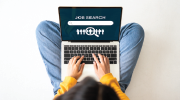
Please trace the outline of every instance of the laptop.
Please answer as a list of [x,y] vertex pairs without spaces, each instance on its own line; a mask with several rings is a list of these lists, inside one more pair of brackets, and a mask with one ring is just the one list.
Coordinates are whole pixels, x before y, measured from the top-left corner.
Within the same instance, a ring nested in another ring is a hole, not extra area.
[[71,7],[59,6],[58,9],[60,25],[60,33],[62,42],[61,43],[61,80],[64,80],[67,74],[67,69],[69,61],[72,57],[76,56],[80,56],[84,55],[84,60],[80,63],[85,63],[84,69],[82,74],[80,78],[77,80],[78,82],[82,80],[86,77],[88,76],[92,77],[96,80],[99,81],[99,80],[95,73],[93,65],[94,58],[92,57],[92,53],[94,53],[98,58],[99,60],[98,53],[108,57],[110,62],[110,71],[113,75],[113,76],[117,78],[118,82],[120,79],[120,68],[119,47],[119,40],[121,23],[122,11],[122,7]]

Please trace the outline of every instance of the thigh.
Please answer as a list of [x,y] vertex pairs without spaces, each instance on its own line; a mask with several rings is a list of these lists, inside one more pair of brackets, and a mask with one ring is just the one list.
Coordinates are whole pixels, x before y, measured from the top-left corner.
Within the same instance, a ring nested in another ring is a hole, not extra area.
[[119,39],[120,41],[120,79],[119,83],[122,91],[125,92],[125,91],[129,84],[131,80],[132,74],[137,62],[142,46],[144,38],[144,31],[143,29],[139,24],[135,23],[129,23],[121,28],[121,34]]
[[60,29],[59,24],[56,23],[51,21],[43,21],[37,26],[36,31],[36,37],[39,50],[44,63],[46,68],[46,70],[51,81],[51,85],[52,84],[54,88],[53,87],[54,94],[56,94],[58,89],[59,89],[59,85],[61,81],[61,42]]

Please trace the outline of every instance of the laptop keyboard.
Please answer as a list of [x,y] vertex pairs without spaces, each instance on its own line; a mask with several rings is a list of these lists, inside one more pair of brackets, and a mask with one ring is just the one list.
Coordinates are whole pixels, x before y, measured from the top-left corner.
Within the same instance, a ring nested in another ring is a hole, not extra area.
[[84,55],[84,57],[81,63],[89,64],[93,64],[94,58],[92,57],[92,53],[94,53],[100,62],[98,55],[99,52],[101,54],[108,57],[109,59],[110,64],[117,64],[117,46],[115,45],[64,45],[64,64],[68,64],[70,59],[75,56],[80,56]]

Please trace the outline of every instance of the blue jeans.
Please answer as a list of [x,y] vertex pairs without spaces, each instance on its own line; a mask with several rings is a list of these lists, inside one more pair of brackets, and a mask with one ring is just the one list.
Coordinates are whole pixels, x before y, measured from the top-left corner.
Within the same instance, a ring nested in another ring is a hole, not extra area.
[[[59,24],[51,21],[43,21],[37,26],[36,33],[37,42],[39,49],[40,53],[44,62],[48,75],[54,88],[53,89],[55,95],[60,87],[59,86],[62,81],[61,78],[61,39],[60,28]],[[135,23],[129,23],[121,28],[121,34],[119,38],[120,46],[120,79],[119,83],[122,91],[125,92],[125,91],[129,84],[130,83],[134,68],[135,68],[143,43],[144,37],[144,31],[142,27],[139,24]]]

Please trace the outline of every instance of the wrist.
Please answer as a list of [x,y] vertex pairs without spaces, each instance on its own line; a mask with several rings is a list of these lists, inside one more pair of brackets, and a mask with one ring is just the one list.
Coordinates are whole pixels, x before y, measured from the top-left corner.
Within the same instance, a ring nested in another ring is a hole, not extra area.
[[100,78],[100,80],[104,77],[108,75],[113,75],[110,73],[105,73],[107,74],[103,74]]
[[75,76],[71,75],[66,75],[69,77],[73,78],[77,80],[77,78]]

